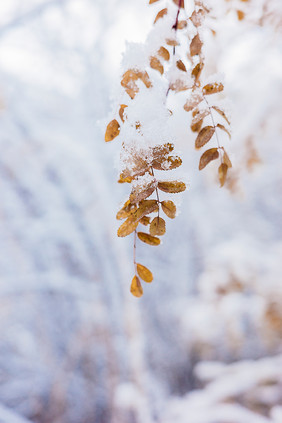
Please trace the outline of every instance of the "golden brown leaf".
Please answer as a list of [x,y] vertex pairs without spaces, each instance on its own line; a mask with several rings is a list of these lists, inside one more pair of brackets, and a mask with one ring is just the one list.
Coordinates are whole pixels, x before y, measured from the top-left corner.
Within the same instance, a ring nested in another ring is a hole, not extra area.
[[203,96],[198,93],[192,93],[191,97],[188,99],[183,107],[185,111],[189,112],[195,108],[203,99]]
[[168,200],[169,201],[163,201],[161,202],[161,206],[163,211],[168,217],[172,219],[175,218],[176,214],[176,207],[174,203],[172,201]]
[[131,285],[130,292],[136,297],[141,297],[143,294],[143,289],[141,285],[141,283],[138,277],[135,275],[132,280]]
[[190,54],[192,57],[196,55],[199,55],[201,51],[203,43],[202,42],[199,36],[199,34],[197,34],[192,40],[190,46]]
[[172,81],[169,88],[174,91],[177,92],[179,92],[187,90],[191,87],[189,84],[184,81],[180,79],[176,79],[173,83]]
[[119,183],[131,183],[132,181],[132,177],[124,177],[123,174],[120,174],[120,176],[118,182]]
[[203,93],[204,95],[208,95],[216,93],[223,91],[224,87],[222,83],[210,83],[212,84],[208,84],[203,87]]
[[127,105],[123,104],[121,106],[120,104],[119,114],[121,121],[124,122],[124,111],[126,107],[128,107]]
[[167,13],[167,8],[165,8],[163,9],[158,12],[154,21],[154,25],[160,18],[163,18]]
[[199,132],[201,129],[203,122],[203,121],[202,119],[198,120],[196,120],[198,121],[193,123],[193,120],[190,127],[193,132]]
[[230,122],[227,117],[224,111],[223,111],[219,108],[216,106],[212,106],[213,109],[217,111],[217,113],[219,113],[226,121],[230,126]]
[[210,161],[217,159],[219,157],[219,153],[217,148],[212,148],[204,152],[200,159],[199,166],[199,170],[201,170],[206,167],[207,164],[211,162]]
[[199,9],[197,12],[195,9],[190,18],[190,19],[195,27],[197,27],[201,26],[203,19],[205,13],[203,9]]
[[149,230],[151,235],[155,236],[156,235],[161,236],[165,234],[166,230],[166,225],[165,220],[158,216],[154,218],[151,223],[150,226]]
[[148,73],[146,71],[142,72],[139,71],[138,74],[138,78],[142,80],[142,81],[146,87],[146,88],[150,88],[152,85],[151,81],[150,81]]
[[239,21],[243,20],[245,16],[245,13],[243,11],[239,10],[237,10],[237,16]]
[[150,283],[153,281],[153,275],[151,271],[146,267],[142,265],[139,263],[137,263],[137,272],[140,278],[145,281],[145,282]]
[[155,181],[153,181],[148,184],[139,186],[137,186],[134,188],[132,190],[129,198],[130,198],[131,203],[138,203],[142,200],[146,199],[148,197],[153,193],[156,188],[157,185]]
[[182,21],[178,21],[177,25],[177,29],[180,30],[181,30],[187,27],[187,21],[185,20],[180,20]]
[[151,68],[156,70],[160,72],[162,75],[164,71],[164,70],[163,66],[158,58],[154,56],[153,55],[150,59],[150,66]]
[[129,216],[125,222],[120,226],[117,232],[117,234],[119,237],[123,237],[127,236],[133,232],[137,228],[138,224],[138,223],[133,216]]
[[229,138],[231,138],[231,133],[226,129],[224,125],[218,123],[216,126],[228,134]]
[[161,46],[158,51],[158,55],[162,57],[164,60],[168,61],[170,58],[170,54],[169,52],[165,47]]
[[150,0],[149,3],[149,4],[153,4],[155,2],[160,1],[158,0]]
[[149,225],[151,220],[150,219],[148,216],[143,216],[139,221],[139,223],[145,225],[143,226],[147,226]]
[[179,6],[179,1],[180,1],[180,7],[183,8],[184,8],[184,0],[177,0],[173,0],[174,3],[178,6]]
[[166,157],[161,157],[160,159],[152,161],[152,166],[154,169],[161,170],[170,170],[174,169],[178,167],[182,164],[182,161],[180,157],[176,156],[170,156]]
[[169,193],[178,193],[184,191],[185,191],[186,187],[185,183],[175,180],[177,181],[162,181],[158,182],[158,188],[163,191]]
[[228,168],[227,164],[223,163],[219,166],[218,172],[220,184],[221,188],[223,186],[226,180],[226,179]]
[[206,144],[212,137],[215,131],[215,128],[212,126],[206,126],[200,131],[195,141],[195,146],[196,148],[200,148]]
[[204,66],[205,65],[201,62],[199,63],[194,67],[192,71],[192,75],[195,79],[195,83],[197,83],[200,77],[202,70]]
[[134,69],[130,69],[124,73],[121,82],[121,84],[125,89],[129,96],[133,99],[138,91],[139,91],[138,87],[135,82],[140,78],[147,88],[150,88],[152,84],[151,83],[149,79],[149,77],[146,71],[144,72],[139,71]]
[[143,242],[150,245],[154,246],[158,246],[160,244],[160,240],[159,238],[143,232],[138,232],[137,234],[139,239]]
[[174,47],[179,45],[179,42],[175,39],[166,39],[166,41],[167,45],[174,46]]
[[114,118],[107,126],[105,136],[105,141],[107,142],[111,141],[120,134],[120,126],[117,120],[115,119]]
[[145,216],[149,214],[158,210],[159,208],[157,200],[142,200],[139,204],[139,205],[138,209],[134,212],[134,215],[133,215],[136,220],[140,220],[141,219]]
[[127,218],[131,215],[137,210],[137,206],[136,205],[131,203],[130,200],[127,200],[125,204],[123,206],[117,213],[116,218],[117,220],[121,220]]
[[224,152],[223,157],[223,163],[225,163],[228,167],[229,168],[233,167],[232,166],[232,164],[227,153],[226,152],[224,148],[223,149]]
[[177,60],[176,64],[177,68],[185,72],[187,71],[185,66],[183,62],[181,61],[183,60]]

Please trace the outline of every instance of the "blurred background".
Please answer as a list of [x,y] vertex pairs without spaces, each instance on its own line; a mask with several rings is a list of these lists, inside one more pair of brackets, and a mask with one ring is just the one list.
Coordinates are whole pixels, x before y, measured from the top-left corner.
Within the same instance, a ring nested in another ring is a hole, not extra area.
[[129,189],[116,183],[118,173],[115,167],[120,147],[120,142],[104,143],[105,125],[112,119],[120,87],[120,63],[127,41],[143,42],[161,5],[158,1],[149,8],[146,1],[113,0],[6,0],[0,3],[0,301],[0,423],[253,423],[282,422],[282,320],[282,5],[280,0],[214,0],[210,28],[205,35],[205,55],[211,74],[221,72],[225,78],[225,93],[232,122],[232,141],[225,145],[234,165],[226,187],[219,189],[214,167],[197,172],[199,153],[194,151],[194,136],[187,125],[180,128],[176,143],[183,155],[183,168],[191,188],[182,196],[179,216],[168,224],[168,231],[161,246],[152,252],[151,247],[138,247],[139,260],[153,271],[155,278],[140,300],[128,292],[132,275],[132,239],[117,239],[115,214]]

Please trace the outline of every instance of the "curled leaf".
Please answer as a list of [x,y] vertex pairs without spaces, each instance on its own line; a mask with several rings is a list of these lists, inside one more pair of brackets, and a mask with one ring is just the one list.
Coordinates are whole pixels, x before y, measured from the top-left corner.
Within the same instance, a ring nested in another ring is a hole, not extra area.
[[123,237],[127,236],[132,233],[136,229],[138,225],[138,221],[136,221],[134,217],[130,216],[129,216],[125,222],[120,226],[117,232],[117,234],[119,237]]
[[199,55],[201,51],[203,43],[202,42],[199,36],[199,34],[198,34],[196,35],[195,35],[191,42],[190,47],[190,54],[192,57],[196,55]]
[[117,120],[115,119],[114,118],[107,126],[105,136],[105,141],[107,142],[111,141],[120,134],[120,126]]
[[223,91],[224,87],[222,83],[210,83],[212,84],[208,84],[203,87],[203,93],[204,95],[208,95],[216,93]]
[[228,168],[227,164],[223,163],[219,166],[218,172],[220,184],[221,188],[223,186],[226,180],[226,179]]
[[224,152],[223,157],[223,163],[225,163],[228,167],[229,168],[233,167],[232,166],[232,164],[227,153],[226,152],[224,148],[223,149]]
[[163,191],[169,193],[178,193],[184,191],[185,191],[186,187],[185,183],[184,183],[180,181],[162,181],[158,182],[158,188]]
[[128,107],[127,105],[123,104],[121,106],[120,104],[119,114],[121,121],[124,122],[124,111],[126,107]]
[[168,61],[170,58],[170,54],[169,52],[165,47],[161,46],[158,51],[158,55],[162,57],[165,61]]
[[229,137],[230,138],[231,138],[231,134],[226,128],[224,125],[218,123],[216,126],[225,132],[226,132]]
[[185,72],[187,71],[185,66],[183,62],[181,61],[183,60],[177,60],[176,64],[177,68]]
[[137,234],[139,239],[143,242],[150,245],[154,246],[158,246],[160,244],[160,240],[159,238],[143,232],[138,232]]
[[160,18],[163,18],[167,13],[167,8],[165,8],[163,9],[158,12],[154,21],[154,25]]
[[127,200],[125,204],[123,206],[117,213],[116,218],[117,220],[121,220],[129,217],[133,213],[137,210],[137,206],[136,205],[131,203],[130,200]]
[[204,66],[205,65],[201,62],[200,62],[193,68],[192,72],[192,76],[195,78],[195,83],[197,83],[201,74],[202,70]]
[[161,206],[163,211],[168,217],[172,219],[175,218],[176,212],[176,207],[174,203],[172,201],[168,200],[169,201],[163,201],[161,202]]
[[135,297],[141,297],[143,294],[143,289],[140,281],[138,277],[135,275],[132,280],[131,284],[130,291]]
[[212,126],[206,126],[200,131],[195,141],[195,146],[196,148],[200,148],[206,144],[212,137],[215,132],[215,128]]
[[207,164],[216,159],[219,157],[219,153],[217,148],[211,148],[203,153],[200,159],[199,166],[199,170],[201,170],[206,167]]
[[165,234],[166,230],[166,225],[165,220],[157,216],[152,221],[150,225],[150,234],[154,236],[156,235],[161,236]]
[[225,113],[221,109],[216,106],[212,106],[213,109],[217,111],[217,113],[218,113],[224,118],[226,122],[230,125],[230,122],[227,117]]
[[163,66],[158,58],[154,56],[153,55],[150,59],[150,66],[151,68],[156,70],[160,72],[162,75],[164,71],[164,70]]
[[140,278],[145,281],[145,282],[150,283],[153,281],[153,275],[151,271],[146,267],[142,265],[139,263],[137,263],[137,272]]

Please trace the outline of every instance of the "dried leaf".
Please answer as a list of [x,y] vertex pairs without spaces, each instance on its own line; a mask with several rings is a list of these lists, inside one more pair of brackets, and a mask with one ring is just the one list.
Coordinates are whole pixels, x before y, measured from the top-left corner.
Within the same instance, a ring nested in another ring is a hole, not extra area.
[[239,21],[243,20],[245,16],[245,13],[243,11],[239,10],[237,10],[237,16]]
[[225,113],[221,109],[216,106],[212,106],[213,109],[217,111],[217,113],[219,113],[226,121],[230,126],[230,122],[227,117]]
[[170,53],[169,52],[165,47],[161,46],[158,51],[158,55],[162,57],[164,60],[169,61],[170,57]]
[[193,120],[190,127],[193,132],[199,132],[201,129],[203,122],[203,120],[201,119],[197,121],[198,122],[193,123]]
[[184,106],[183,106],[185,111],[189,112],[195,108],[203,99],[202,95],[201,95],[198,93],[192,93],[191,97],[188,99],[187,100]]
[[203,121],[204,118],[210,114],[210,113],[209,109],[200,110],[196,109],[195,108],[192,114],[193,118],[192,120],[191,127],[194,125],[196,125],[199,121]]
[[159,238],[143,232],[138,232],[137,234],[139,239],[143,242],[150,245],[154,246],[158,246],[160,244],[160,240]]
[[182,161],[180,157],[176,156],[169,156],[167,157],[163,157],[158,160],[154,160],[152,163],[152,167],[155,169],[160,170],[170,170],[174,169],[178,167],[182,164]]
[[173,0],[173,1],[179,8],[179,4],[180,2],[180,7],[183,8],[184,8],[184,0]]
[[124,73],[121,82],[121,84],[125,89],[129,96],[133,99],[138,91],[139,91],[138,87],[135,82],[140,78],[147,88],[150,88],[152,84],[151,83],[148,76],[147,72],[144,72],[133,69],[130,69]]
[[221,188],[223,186],[226,180],[226,179],[228,168],[227,164],[223,163],[219,166],[218,172],[220,184]]
[[223,163],[225,163],[228,167],[229,168],[233,167],[232,166],[232,164],[227,153],[226,152],[224,148],[223,149],[224,152],[223,157]]
[[150,88],[152,85],[151,81],[150,81],[148,73],[145,71],[143,72],[138,72],[138,78],[143,82],[146,87],[146,88]]
[[190,53],[191,57],[196,56],[194,55],[199,55],[201,51],[203,43],[202,42],[199,36],[199,34],[197,34],[192,40],[190,46]]
[[187,71],[185,66],[183,62],[181,61],[183,60],[177,60],[176,64],[177,68],[185,72]]
[[161,202],[161,206],[163,211],[168,217],[172,219],[175,218],[176,214],[176,207],[174,203],[172,201],[168,200],[169,201],[163,201]]
[[206,144],[212,137],[215,131],[215,128],[211,126],[206,126],[200,131],[195,141],[195,146],[196,148],[200,148]]
[[120,174],[120,176],[118,182],[119,183],[131,183],[132,181],[132,177],[124,177],[123,174]]
[[146,199],[148,197],[153,193],[156,188],[157,184],[156,181],[153,181],[148,184],[139,186],[137,186],[134,188],[132,190],[129,198],[130,198],[131,203],[138,203],[142,200]]
[[167,45],[174,46],[174,47],[179,45],[179,42],[175,39],[166,39],[166,41]]
[[202,70],[204,66],[205,65],[201,62],[200,62],[193,68],[192,73],[192,75],[195,79],[195,83],[197,83],[200,77]]
[[164,71],[164,70],[163,66],[158,58],[154,56],[153,55],[150,59],[150,66],[151,68],[156,70],[160,72],[162,75]]
[[174,149],[174,145],[171,143],[167,143],[162,145],[154,147],[153,148],[152,153],[154,160],[160,160],[166,155]]
[[177,25],[177,29],[180,30],[181,30],[187,27],[187,21],[185,20],[180,20],[182,21],[178,21]]
[[210,161],[217,159],[219,157],[219,153],[217,148],[212,148],[204,152],[200,159],[199,166],[199,170],[201,170],[206,167],[207,164],[211,162]]
[[121,209],[117,212],[116,219],[119,220],[127,218],[131,215],[137,210],[137,206],[136,205],[131,203],[128,199]]
[[174,91],[177,92],[179,92],[187,90],[192,87],[189,84],[181,79],[176,79],[173,83],[172,81],[169,88]]
[[198,27],[202,25],[203,20],[205,13],[203,9],[199,9],[197,12],[195,9],[190,18],[190,19],[195,27]]
[[203,93],[204,95],[208,95],[216,93],[223,91],[224,87],[222,83],[210,83],[212,84],[208,84],[203,87]]
[[141,283],[138,277],[135,275],[132,280],[131,285],[130,292],[136,297],[141,297],[143,294],[143,289],[141,285]]
[[151,221],[149,217],[147,216],[143,216],[139,221],[139,223],[145,225],[143,226],[147,226],[149,225]]
[[133,232],[137,228],[138,224],[138,223],[133,216],[129,216],[125,222],[120,226],[117,232],[117,234],[119,237],[123,237],[127,236]]
[[120,104],[119,114],[121,121],[124,122],[124,111],[126,107],[128,107],[127,105],[123,104],[121,106]]
[[153,281],[153,275],[151,271],[146,267],[142,265],[139,263],[137,263],[137,272],[140,278],[145,281],[145,282],[150,283]]
[[216,126],[228,134],[228,135],[231,140],[231,133],[226,129],[224,125],[218,123]]
[[184,191],[185,191],[186,187],[185,183],[184,183],[180,181],[162,181],[158,182],[158,188],[163,191],[169,193],[178,193]]
[[158,0],[150,0],[149,3],[149,4],[153,4],[155,2],[160,1]]
[[167,8],[165,8],[163,9],[158,12],[154,21],[154,25],[160,18],[163,18],[167,13]]
[[139,206],[137,210],[135,211],[133,216],[136,220],[140,220],[141,219],[145,216],[153,212],[158,211],[159,208],[157,200],[142,200],[139,204]]
[[150,229],[149,230],[151,235],[155,236],[156,235],[161,236],[165,234],[166,230],[166,225],[165,220],[157,216],[152,221],[150,225]]
[[105,141],[107,142],[111,141],[120,134],[120,126],[117,120],[115,119],[114,118],[107,126],[105,136]]

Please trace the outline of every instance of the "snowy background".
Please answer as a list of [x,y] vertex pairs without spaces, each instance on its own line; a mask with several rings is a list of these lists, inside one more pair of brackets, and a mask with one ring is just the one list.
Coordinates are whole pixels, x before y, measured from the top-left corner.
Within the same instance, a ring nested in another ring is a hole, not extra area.
[[[169,224],[163,244],[152,254],[150,247],[138,248],[139,259],[155,273],[154,282],[146,288],[142,299],[135,298],[128,292],[132,275],[132,239],[117,239],[116,211],[128,193],[128,188],[116,183],[118,173],[115,167],[120,147],[118,142],[104,144],[104,131],[116,108],[121,74],[120,63],[127,41],[143,42],[160,7],[158,2],[149,8],[145,1],[112,0],[5,0],[0,3],[0,274],[0,423],[7,423],[251,423],[282,422],[282,294],[282,28],[281,0],[239,2],[218,0],[214,4],[216,38],[206,33],[205,54],[211,72],[225,74],[225,91],[232,120],[232,141],[226,145],[234,166],[228,188],[218,188],[214,167],[197,172],[199,153],[194,151],[194,137],[189,128],[189,120],[178,129],[177,148],[182,151],[184,174],[190,189],[182,195],[181,214]],[[236,12],[238,7],[246,9],[246,20],[238,21]]]

